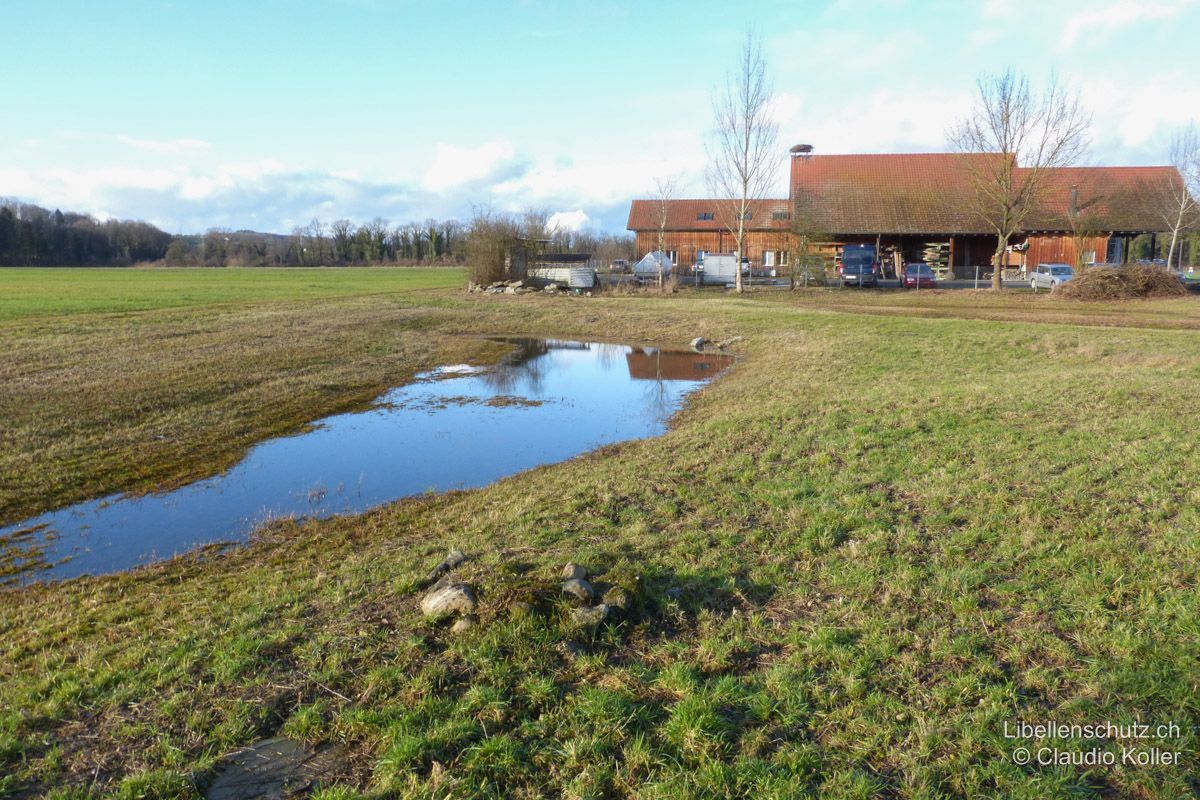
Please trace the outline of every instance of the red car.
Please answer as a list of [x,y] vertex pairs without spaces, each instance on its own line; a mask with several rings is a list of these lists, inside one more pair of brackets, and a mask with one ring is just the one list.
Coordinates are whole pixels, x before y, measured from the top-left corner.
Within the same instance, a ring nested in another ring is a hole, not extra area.
[[932,269],[925,263],[909,263],[905,268],[903,275],[903,288],[936,288],[936,276]]

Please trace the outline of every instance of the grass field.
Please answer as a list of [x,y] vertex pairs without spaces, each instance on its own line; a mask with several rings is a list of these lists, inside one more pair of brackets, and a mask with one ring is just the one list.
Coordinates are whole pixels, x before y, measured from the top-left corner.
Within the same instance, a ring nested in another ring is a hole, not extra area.
[[326,300],[341,297],[399,293],[455,283],[463,271],[451,268],[411,268],[402,270],[363,268],[166,269],[95,269],[5,269],[0,280],[0,321],[47,315],[56,316],[86,313],[117,313],[175,308],[208,308],[213,306],[278,301]]
[[[741,335],[739,364],[689,402],[669,433],[515,476],[483,490],[417,498],[354,517],[270,526],[252,546],[126,573],[0,593],[0,796],[196,797],[222,753],[275,733],[342,747],[341,780],[319,797],[1185,797],[1198,793],[1200,449],[1187,403],[1200,389],[1200,307],[1194,300],[1090,306],[1025,295],[841,292],[566,297],[465,295],[452,273],[369,270],[296,275],[252,272],[118,274],[114,285],[89,272],[56,308],[55,291],[72,285],[71,273],[0,272],[1,515],[6,520],[104,492],[166,486],[230,464],[250,443],[367,399],[439,361],[495,357],[470,334],[526,334],[668,344]],[[473,556],[455,574],[477,587],[481,625],[461,635],[419,618],[420,578],[453,546]],[[631,613],[589,632],[572,628],[556,575],[571,560],[633,595]],[[1178,726],[1151,740],[1016,740],[1004,737],[1018,723],[1129,723]],[[1016,747],[1080,755],[1094,748],[1115,754],[1115,766],[1014,764]],[[1122,746],[1178,753],[1178,764],[1122,764]],[[202,282],[186,304],[157,282]]]

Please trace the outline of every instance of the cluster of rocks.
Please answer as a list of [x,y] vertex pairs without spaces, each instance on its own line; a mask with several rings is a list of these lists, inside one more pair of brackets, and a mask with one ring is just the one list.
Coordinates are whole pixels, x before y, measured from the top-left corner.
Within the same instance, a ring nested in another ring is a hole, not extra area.
[[562,594],[575,604],[571,617],[574,624],[581,627],[597,625],[613,614],[624,614],[630,609],[631,599],[628,592],[618,586],[611,586],[603,594],[599,603],[595,602],[598,594],[594,586],[589,582],[587,569],[574,563],[568,563],[563,567],[561,588]]
[[424,616],[432,620],[439,620],[454,616],[458,617],[452,627],[452,631],[461,633],[478,625],[478,619],[474,613],[476,602],[474,591],[470,585],[452,581],[447,573],[467,560],[466,554],[454,548],[428,575],[425,582],[433,584],[421,601],[421,609]]
[[[480,623],[475,613],[477,602],[474,588],[466,583],[453,580],[448,573],[467,560],[467,556],[455,548],[430,572],[425,581],[429,588],[420,603],[422,614],[433,622],[455,617],[451,632],[458,633],[472,629]],[[593,627],[611,617],[626,615],[632,607],[632,597],[629,591],[617,585],[604,586],[602,592],[590,581],[587,569],[575,563],[568,563],[563,567],[559,588],[561,596],[571,605],[570,620],[577,627]],[[523,600],[513,603],[513,611],[533,612],[533,606]]]
[[556,294],[568,288],[556,283],[550,283],[539,289],[523,280],[498,281],[485,285],[472,282],[468,283],[468,291],[492,294],[528,294],[540,292],[547,294]]

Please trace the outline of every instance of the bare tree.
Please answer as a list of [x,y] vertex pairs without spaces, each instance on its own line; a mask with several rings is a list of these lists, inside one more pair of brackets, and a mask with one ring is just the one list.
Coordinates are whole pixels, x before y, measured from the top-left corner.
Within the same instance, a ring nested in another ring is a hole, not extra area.
[[1200,223],[1200,205],[1197,200],[1200,190],[1200,133],[1193,122],[1179,131],[1172,137],[1169,154],[1170,162],[1180,174],[1177,182],[1173,175],[1164,189],[1163,218],[1171,233],[1171,239],[1167,259],[1167,267],[1171,266],[1180,234]]
[[776,152],[777,126],[770,117],[772,92],[759,42],[752,33],[747,33],[740,52],[736,68],[728,75],[724,85],[716,94],[713,101],[715,121],[714,140],[709,156],[708,182],[715,197],[722,223],[734,239],[737,249],[736,292],[744,292],[741,266],[748,223],[754,206],[767,195],[772,186],[778,161]]
[[333,262],[338,263],[349,263],[352,258],[352,242],[355,229],[353,223],[347,219],[338,219],[331,223],[329,228],[333,251]]
[[1010,69],[1000,74],[981,76],[977,82],[979,94],[974,111],[949,132],[950,143],[963,155],[962,164],[973,181],[975,193],[975,214],[997,234],[992,289],[1002,289],[1002,273],[1008,244],[1037,206],[1048,177],[1055,168],[1071,165],[1081,158],[1087,147],[1087,132],[1091,119],[1081,106],[1078,93],[1061,86],[1053,76],[1040,94],[1034,91],[1026,78]]
[[655,178],[652,197],[655,203],[657,230],[657,285],[660,290],[664,282],[664,267],[662,262],[665,252],[665,235],[667,226],[670,204],[676,194],[678,179],[674,176]]
[[307,227],[307,235],[310,241],[304,246],[312,248],[310,258],[314,259],[311,263],[319,265],[327,264],[326,231],[326,227],[318,218],[314,218]]

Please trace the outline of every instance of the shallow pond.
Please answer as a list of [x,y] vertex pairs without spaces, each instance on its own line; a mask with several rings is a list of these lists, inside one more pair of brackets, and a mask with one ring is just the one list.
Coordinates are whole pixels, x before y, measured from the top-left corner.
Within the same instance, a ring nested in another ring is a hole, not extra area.
[[507,359],[493,367],[446,366],[418,376],[414,381],[387,392],[368,410],[315,420],[311,431],[261,442],[228,472],[166,492],[137,497],[115,495],[65,508],[0,529],[0,554],[14,571],[8,582],[66,578],[119,571],[183,553],[208,543],[245,541],[261,523],[280,516],[319,517],[362,511],[393,500],[426,492],[476,487],[535,466],[557,462],[610,443],[659,435],[686,395],[732,362],[728,356],[592,343],[546,340],[510,340],[516,349]]

